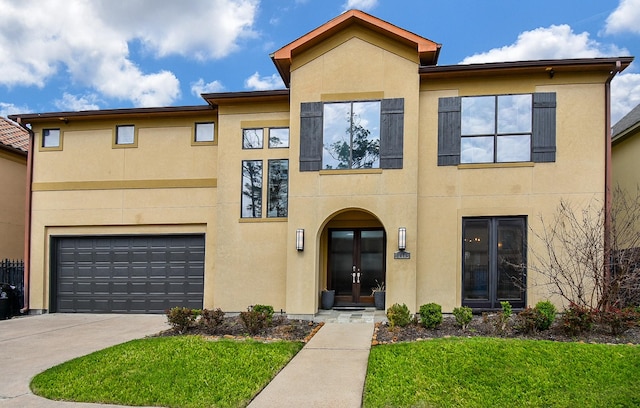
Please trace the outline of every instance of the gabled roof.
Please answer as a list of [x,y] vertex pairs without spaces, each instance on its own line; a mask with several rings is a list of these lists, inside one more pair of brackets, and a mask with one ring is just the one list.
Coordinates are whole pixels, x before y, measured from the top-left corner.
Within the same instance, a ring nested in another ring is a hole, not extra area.
[[626,138],[635,134],[640,134],[640,104],[639,104],[615,124],[612,128],[612,141],[614,144],[620,142]]
[[289,87],[290,79],[290,68],[294,56],[316,45],[336,33],[354,24],[358,24],[407,44],[415,48],[422,66],[436,65],[441,45],[430,40],[398,27],[359,10],[349,10],[271,54],[272,59],[286,86]]
[[11,150],[25,153],[28,151],[29,135],[27,131],[18,125],[13,123],[2,117],[0,117],[0,144],[3,147],[7,147]]

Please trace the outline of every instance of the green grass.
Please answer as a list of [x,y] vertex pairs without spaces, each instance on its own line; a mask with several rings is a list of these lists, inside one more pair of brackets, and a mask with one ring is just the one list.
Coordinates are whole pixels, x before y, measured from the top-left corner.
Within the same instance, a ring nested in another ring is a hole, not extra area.
[[262,343],[251,341],[209,341],[197,336],[179,336],[136,340],[93,353],[52,368],[34,378],[30,386],[34,393],[50,399],[133,405],[180,407],[244,407],[281,369],[304,345],[299,342],[286,342]]
[[640,406],[640,347],[506,339],[484,338],[444,339],[372,347],[364,394],[364,407],[622,407]]

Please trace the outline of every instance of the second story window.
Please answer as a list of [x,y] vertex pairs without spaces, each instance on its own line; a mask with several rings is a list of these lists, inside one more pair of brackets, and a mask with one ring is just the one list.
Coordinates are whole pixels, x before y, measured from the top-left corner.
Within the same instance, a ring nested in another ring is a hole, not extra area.
[[203,142],[214,142],[215,126],[213,122],[208,122],[204,123],[195,123],[195,129],[194,142],[198,143]]
[[519,162],[531,160],[532,108],[532,97],[529,93],[524,95],[503,95],[491,96],[463,97],[461,103],[461,138],[460,163],[467,163]]
[[263,149],[263,133],[264,133],[262,128],[256,128],[252,129],[243,129],[243,149]]
[[289,148],[289,128],[269,128],[269,148]]
[[59,148],[61,145],[60,129],[43,129],[42,134],[42,148]]
[[136,142],[135,137],[135,129],[134,125],[116,125],[115,145],[135,145]]

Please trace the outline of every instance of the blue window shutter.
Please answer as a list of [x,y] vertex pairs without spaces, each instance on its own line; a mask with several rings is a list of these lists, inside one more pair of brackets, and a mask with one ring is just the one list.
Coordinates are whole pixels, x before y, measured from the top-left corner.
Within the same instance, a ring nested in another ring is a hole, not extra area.
[[380,167],[384,169],[401,169],[403,166],[403,139],[404,117],[404,98],[398,98],[396,99],[385,99],[381,101],[381,118],[380,141]]
[[300,130],[300,171],[320,171],[322,164],[322,158],[323,106],[322,102],[312,102],[310,103],[301,103]]
[[532,162],[555,162],[556,158],[556,93],[533,93],[533,117],[532,140]]
[[438,166],[445,166],[458,165],[460,161],[461,125],[461,97],[450,97],[448,98],[440,98],[438,104]]

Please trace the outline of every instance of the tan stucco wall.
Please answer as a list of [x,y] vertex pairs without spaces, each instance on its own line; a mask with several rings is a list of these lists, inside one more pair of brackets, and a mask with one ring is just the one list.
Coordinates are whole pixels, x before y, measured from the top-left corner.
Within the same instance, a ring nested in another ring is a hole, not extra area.
[[0,149],[0,259],[24,259],[24,240],[25,212],[26,178],[27,169],[25,156],[20,156]]
[[635,134],[612,146],[612,174],[614,187],[618,186],[633,197],[635,197],[637,190],[640,186],[640,167],[639,163],[640,151],[640,129]]

